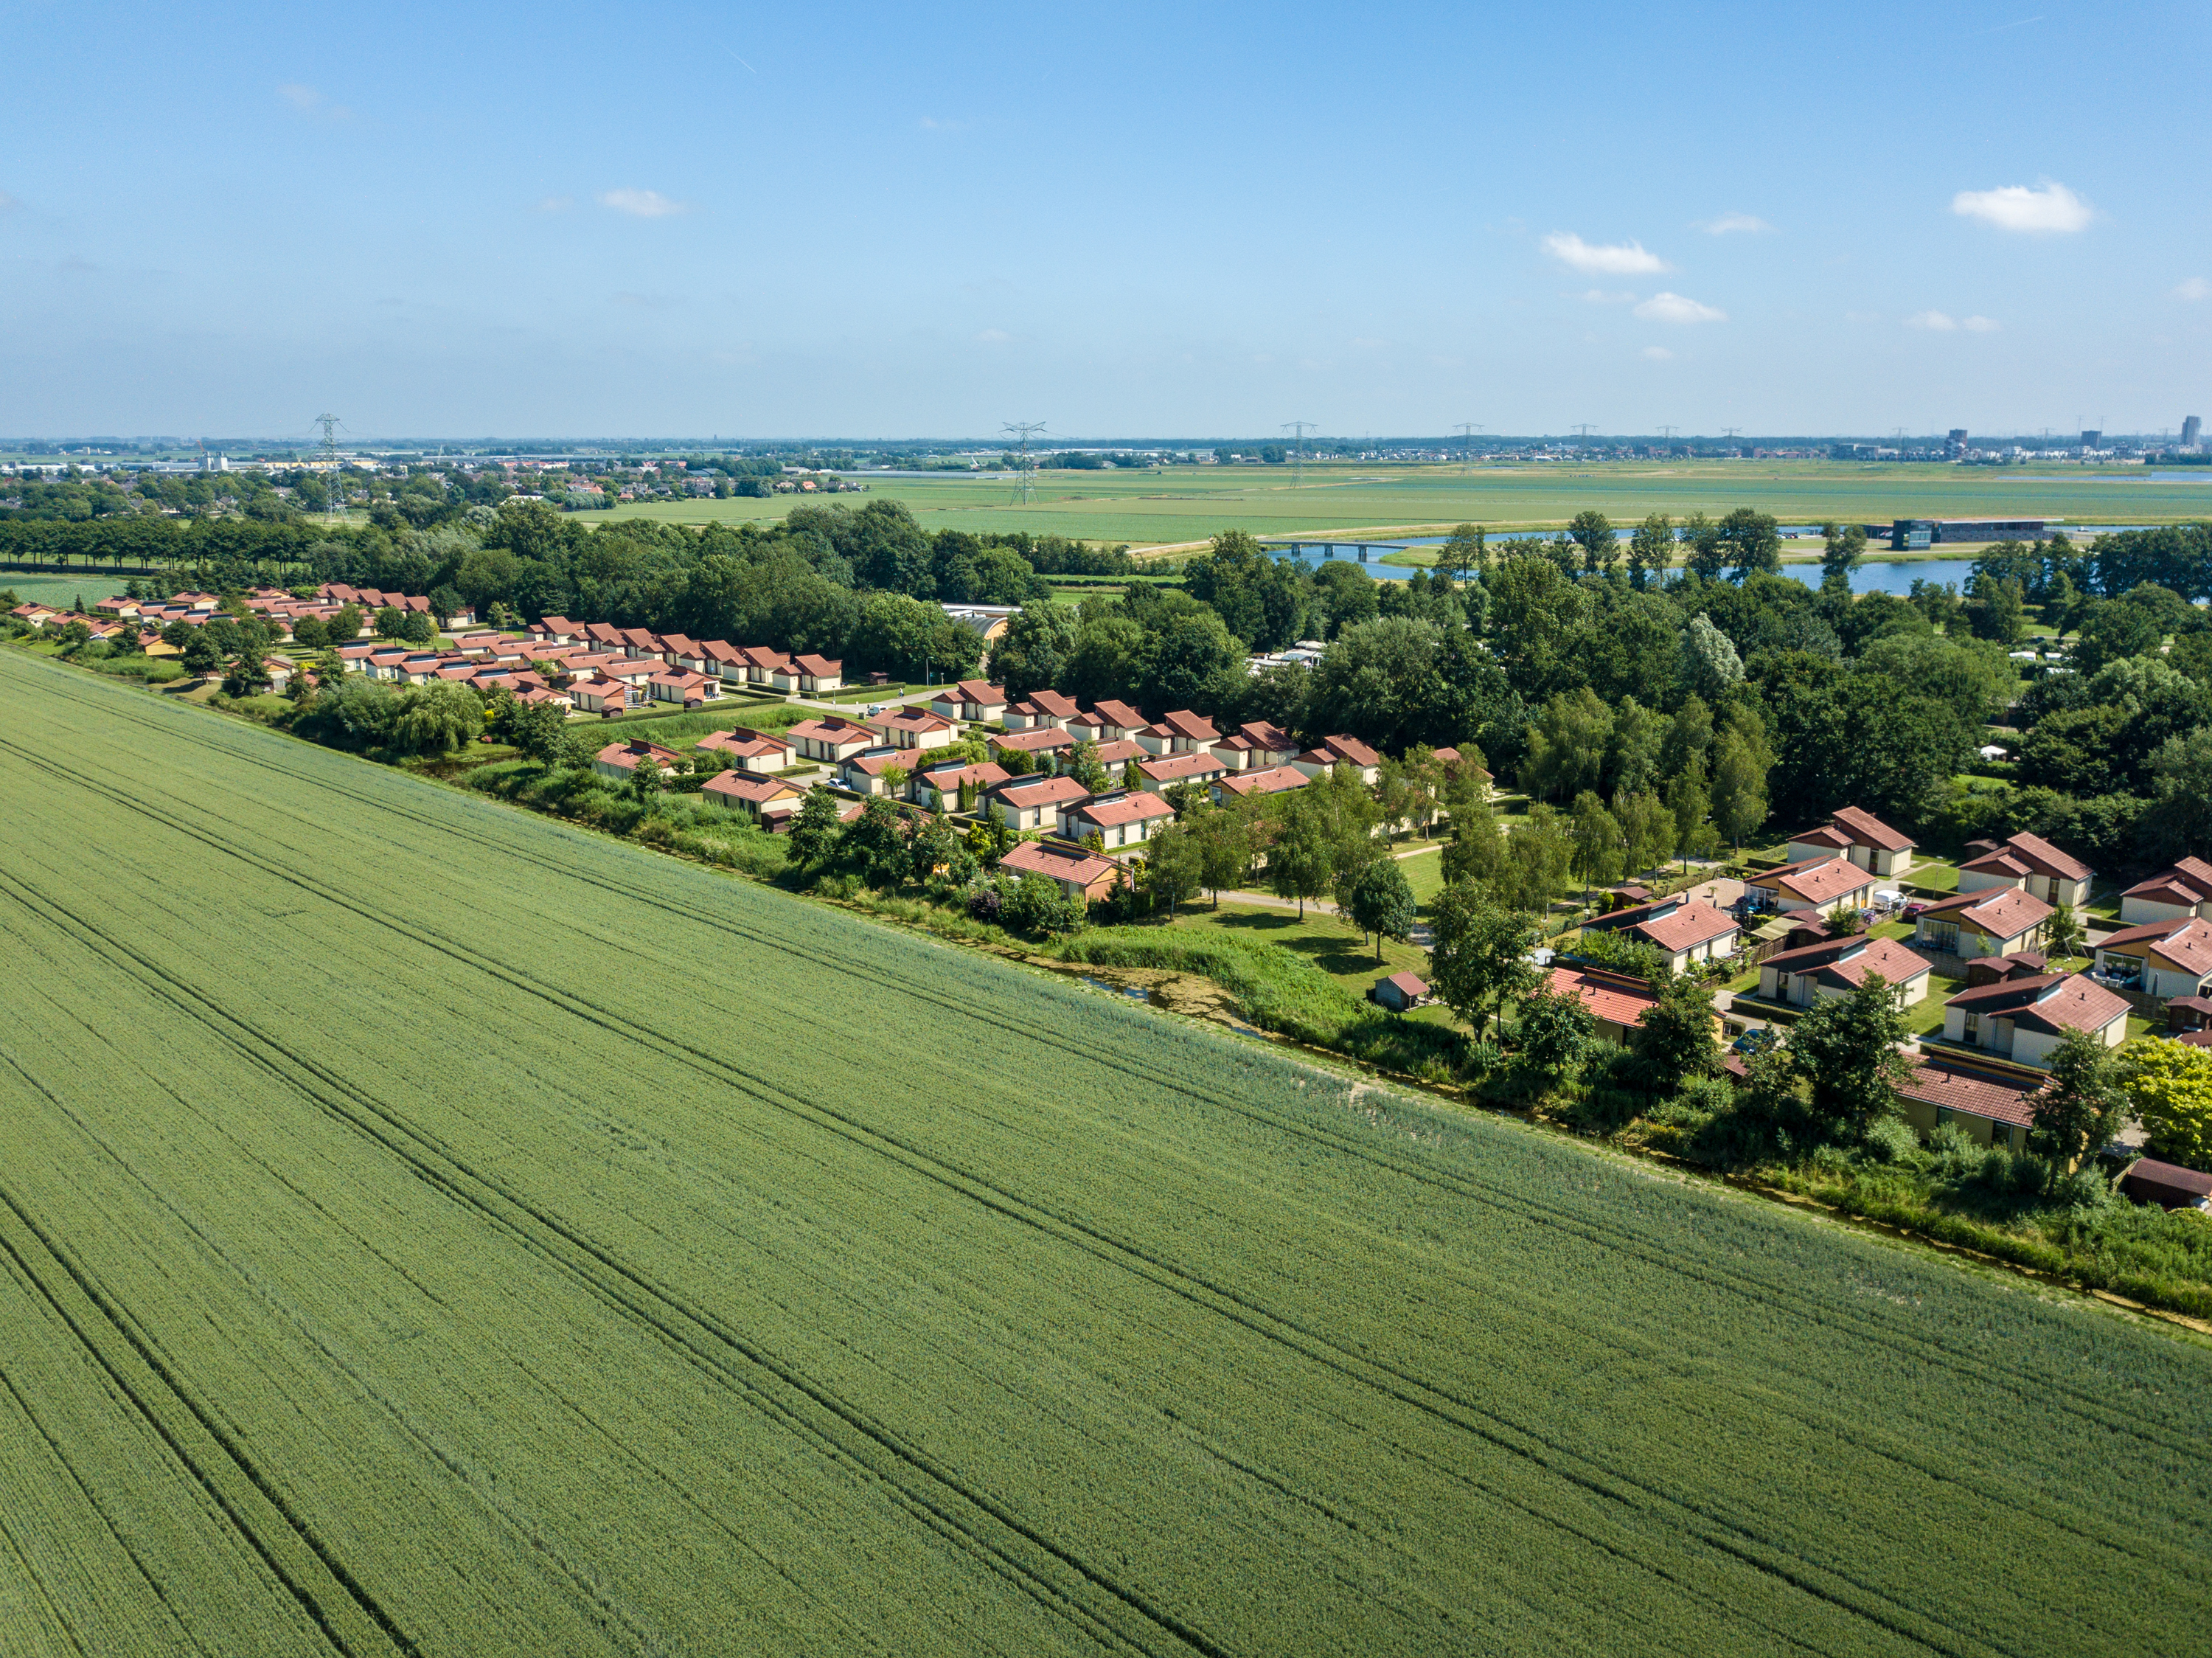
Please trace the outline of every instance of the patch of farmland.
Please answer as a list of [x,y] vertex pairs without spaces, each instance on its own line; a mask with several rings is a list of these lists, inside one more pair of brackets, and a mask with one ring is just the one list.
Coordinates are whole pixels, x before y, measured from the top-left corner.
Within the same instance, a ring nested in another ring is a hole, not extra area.
[[1136,1007],[43,662],[0,658],[0,1648],[15,1653],[1540,1652],[2117,1654],[2193,1649],[2209,1614],[2206,1350],[1934,1259],[1334,1078]]

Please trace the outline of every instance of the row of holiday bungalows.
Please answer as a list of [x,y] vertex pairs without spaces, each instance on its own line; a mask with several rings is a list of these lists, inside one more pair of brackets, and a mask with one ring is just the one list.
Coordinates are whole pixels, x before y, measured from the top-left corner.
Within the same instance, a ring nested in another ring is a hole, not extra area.
[[[720,680],[672,668],[658,657],[633,657],[571,646],[544,647],[499,634],[462,635],[447,647],[434,649],[382,641],[340,646],[336,653],[343,667],[369,677],[401,684],[425,684],[438,680],[466,680],[489,692],[504,687],[530,702],[551,702],[582,713],[611,715],[656,702],[693,710],[721,697]],[[541,670],[554,672],[570,680],[565,690],[556,690]]]
[[563,617],[549,616],[529,628],[530,637],[538,646],[571,647],[603,654],[617,654],[634,660],[656,659],[675,670],[729,684],[742,684],[803,695],[820,695],[842,688],[842,661],[811,654],[792,654],[762,646],[739,646],[719,640],[699,642],[678,633],[660,634],[647,629],[623,629],[606,623],[577,624]]

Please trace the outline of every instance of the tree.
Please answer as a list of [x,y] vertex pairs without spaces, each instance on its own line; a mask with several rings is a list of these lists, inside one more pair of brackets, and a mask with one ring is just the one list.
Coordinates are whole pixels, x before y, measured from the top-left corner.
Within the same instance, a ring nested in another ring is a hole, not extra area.
[[1658,1003],[1645,1012],[1634,1031],[1632,1045],[1640,1080],[1649,1091],[1661,1096],[1673,1096],[1692,1082],[1717,1071],[1721,1058],[1716,1035],[1717,1023],[1711,990],[1688,978],[1678,978],[1662,986]]
[[1701,758],[1693,756],[1668,783],[1664,799],[1674,820],[1674,849],[1686,862],[1693,857],[1709,857],[1717,850],[1718,832],[1711,822],[1711,803]]
[[400,637],[408,643],[426,645],[434,643],[437,637],[436,626],[431,616],[424,612],[409,611],[401,625]]
[[1252,852],[1246,824],[1237,814],[1218,808],[1199,810],[1188,821],[1197,848],[1200,884],[1212,894],[1212,908],[1218,909],[1220,891],[1236,888],[1249,877]]
[[2212,1170],[2212,1050],[2155,1037],[2130,1045],[2121,1064],[2120,1076],[2134,1112],[2147,1136],[2145,1151],[2152,1157],[2201,1170]]
[[1556,991],[1540,987],[1522,1000],[1515,1032],[1524,1063],[1554,1088],[1565,1085],[1578,1074],[1596,1043],[1596,1021],[1587,1001],[1572,989]]
[[1612,570],[1621,561],[1620,545],[1612,523],[1603,513],[1588,508],[1576,515],[1567,527],[1566,537],[1583,550],[1584,570],[1595,574]]
[[2143,822],[2145,838],[2160,856],[2212,856],[2212,728],[2201,727],[2166,739],[2153,754],[2150,764],[2154,798]]
[[1906,1068],[1899,1051],[1907,1035],[1906,1022],[1892,989],[1879,973],[1869,973],[1850,993],[1839,997],[1818,999],[1790,1030],[1788,1050],[1796,1072],[1808,1084],[1813,1119],[1837,1137],[1859,1138],[1878,1120],[1897,1111],[1896,1086],[1906,1079]]
[[1715,825],[1733,847],[1740,849],[1745,838],[1765,821],[1768,810],[1766,787],[1767,770],[1758,748],[1742,731],[1732,727],[1720,738],[1710,799]]
[[1587,789],[1577,795],[1573,807],[1573,870],[1583,881],[1586,894],[1590,887],[1608,885],[1621,879],[1623,841],[1621,828],[1600,796]]
[[401,638],[405,624],[405,615],[397,607],[386,606],[376,612],[374,627],[377,637],[389,639]]
[[263,659],[258,652],[238,655],[228,667],[222,682],[222,690],[227,696],[245,697],[265,692],[272,682],[270,674]]
[[1777,519],[1747,507],[1733,509],[1722,519],[1715,532],[1725,563],[1733,569],[1734,579],[1740,582],[1756,572],[1773,573],[1780,569],[1781,539]]
[[1297,899],[1301,921],[1305,902],[1319,897],[1328,889],[1332,873],[1333,841],[1324,814],[1316,807],[1304,804],[1303,789],[1290,794],[1285,808],[1282,830],[1267,852],[1267,871],[1271,889],[1279,897]]
[[203,626],[192,628],[183,647],[182,663],[186,671],[198,678],[206,679],[222,662],[222,655],[214,639]]
[[640,759],[634,769],[631,780],[632,791],[641,802],[648,802],[664,789],[665,775],[659,763],[649,755]]
[[1107,770],[1097,759],[1097,746],[1094,741],[1085,738],[1077,743],[1064,768],[1066,774],[1076,778],[1088,792],[1095,795],[1106,792],[1109,781]]
[[1839,527],[1832,521],[1820,526],[1824,542],[1822,559],[1823,588],[1840,582],[1843,591],[1848,594],[1850,576],[1863,558],[1868,543],[1863,527],[1855,524]]
[[2086,942],[2086,929],[2079,914],[2069,906],[2059,905],[2045,925],[2045,944],[2055,967],[2058,962],[2081,954]]
[[1716,581],[1726,567],[1729,548],[1720,533],[1718,527],[1710,522],[1702,510],[1692,513],[1682,524],[1680,539],[1685,550],[1684,562],[1686,568],[1704,581]]
[[1437,568],[1460,582],[1480,576],[1486,571],[1488,561],[1484,527],[1478,524],[1461,523],[1438,547]]
[[1190,826],[1180,822],[1170,824],[1151,838],[1146,857],[1146,881],[1154,894],[1165,899],[1170,921],[1179,904],[1203,885],[1205,873],[1203,851]]
[[1601,780],[1614,716],[1587,686],[1573,692],[1553,695],[1529,731],[1528,756],[1520,769],[1522,785],[1532,795],[1546,799],[1571,798],[1578,792],[1595,789]]
[[1675,550],[1674,530],[1670,516],[1656,511],[1644,519],[1631,539],[1627,557],[1630,581],[1634,588],[1645,588],[1652,574],[1662,573],[1670,566]]
[[823,786],[818,783],[811,788],[794,818],[788,835],[793,861],[803,868],[811,869],[822,866],[834,852],[842,830],[836,798]]
[[2126,1124],[2128,1103],[2110,1050],[2093,1034],[2071,1030],[2049,1056],[2050,1082],[2033,1097],[2027,1149],[2050,1161],[2055,1177],[2072,1173],[2086,1156],[2111,1142]]
[[1452,814],[1452,835],[1443,849],[1440,860],[1443,880],[1447,883],[1468,880],[1492,881],[1505,860],[1505,838],[1488,802],[1469,802]]
[[1407,878],[1395,858],[1385,857],[1371,864],[1358,881],[1351,894],[1350,916],[1364,933],[1375,934],[1377,966],[1382,964],[1382,941],[1387,936],[1402,941],[1410,934],[1417,917],[1417,905]]
[[1570,820],[1541,804],[1531,807],[1524,824],[1504,837],[1505,856],[1492,882],[1501,902],[1516,910],[1539,916],[1547,911],[1553,899],[1566,889],[1573,863],[1574,846]]
[[1624,873],[1633,877],[1669,861],[1679,840],[1674,814],[1656,793],[1646,790],[1631,795],[1617,794],[1610,808],[1620,827],[1624,855]]
[[1526,959],[1535,945],[1539,930],[1524,917],[1508,910],[1476,883],[1462,881],[1448,883],[1432,905],[1428,979],[1434,991],[1468,1025],[1478,1040],[1508,996],[1526,994],[1542,981],[1539,969]]
[[1733,687],[1742,682],[1746,673],[1735,643],[1702,611],[1692,618],[1685,628],[1680,648],[1681,683],[1687,691],[1709,704],[1721,702]]

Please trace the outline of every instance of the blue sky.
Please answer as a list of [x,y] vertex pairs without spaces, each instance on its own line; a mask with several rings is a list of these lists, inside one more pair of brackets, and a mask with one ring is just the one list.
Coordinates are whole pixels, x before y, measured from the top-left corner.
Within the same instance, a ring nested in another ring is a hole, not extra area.
[[2201,186],[2212,10],[2199,4],[1772,5],[902,7],[129,5],[74,3],[0,9],[9,91],[0,105],[0,434],[302,435],[326,407],[367,435],[975,435],[1035,418],[1061,436],[1260,434],[1304,418],[1330,436],[1439,432],[1468,420],[1495,431],[1854,431],[2169,427],[2212,405],[2212,194]]

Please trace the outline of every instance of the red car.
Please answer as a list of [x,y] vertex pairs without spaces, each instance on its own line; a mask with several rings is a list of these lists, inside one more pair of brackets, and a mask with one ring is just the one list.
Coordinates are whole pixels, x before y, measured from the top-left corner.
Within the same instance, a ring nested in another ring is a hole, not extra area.
[[1917,920],[1928,906],[1924,903],[1909,903],[1902,911],[1902,918],[1908,921]]

